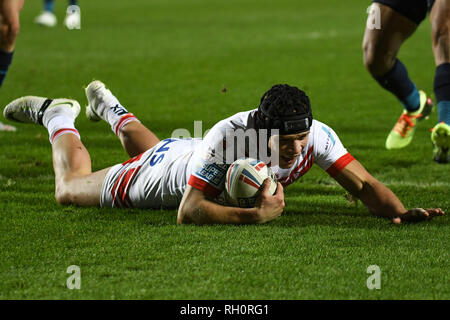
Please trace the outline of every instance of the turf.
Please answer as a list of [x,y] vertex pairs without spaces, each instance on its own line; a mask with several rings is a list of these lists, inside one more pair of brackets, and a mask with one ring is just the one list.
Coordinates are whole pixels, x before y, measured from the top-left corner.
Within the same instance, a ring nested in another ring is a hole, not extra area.
[[[346,200],[344,191],[318,166],[286,190],[286,210],[280,218],[268,224],[253,226],[176,226],[176,211],[155,211],[62,207],[55,202],[51,150],[46,131],[38,126],[19,125],[16,133],[0,132],[0,299],[449,299],[449,219],[445,217],[414,225],[393,225],[390,221],[370,216],[361,204],[354,205]],[[204,131],[222,118],[256,106],[262,93],[275,83],[287,83],[305,88],[312,100],[314,117],[333,127],[349,151],[377,178],[388,185],[408,207],[440,207],[448,211],[450,207],[450,171],[448,165],[439,165],[431,161],[430,129],[436,121],[436,113],[418,128],[413,143],[401,152],[384,150],[384,139],[402,110],[394,97],[382,90],[365,70],[362,61],[361,45],[368,1],[337,2],[333,1],[191,0],[82,1],[82,31],[68,32],[60,24],[54,29],[40,28],[31,22],[41,9],[39,1],[27,1],[21,15],[21,29],[12,66],[0,94],[0,104],[4,107],[10,100],[26,95],[76,98],[84,105],[86,101],[82,88],[94,78],[103,80],[129,109],[160,137],[168,137],[175,128],[193,129],[193,120],[202,120]],[[429,23],[427,19],[401,50],[400,56],[418,87],[431,94],[434,72]],[[91,124],[81,115],[76,124],[91,155],[94,171],[124,161],[127,157],[106,123]],[[70,290],[66,288],[67,269],[71,264],[81,267],[81,290]],[[366,286],[369,265],[378,265],[381,270],[381,290],[369,290]],[[64,15],[64,1],[56,1],[56,9],[60,23]]]

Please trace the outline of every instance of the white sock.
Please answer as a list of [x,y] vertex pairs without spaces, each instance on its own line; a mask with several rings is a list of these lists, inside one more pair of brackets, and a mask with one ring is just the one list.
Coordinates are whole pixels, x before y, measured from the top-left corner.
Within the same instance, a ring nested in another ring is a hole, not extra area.
[[132,121],[136,121],[141,122],[131,113],[129,113],[127,109],[120,103],[116,97],[110,93],[104,97],[105,108],[104,112],[104,116],[105,120],[109,123],[113,132],[118,136],[119,136],[121,129],[127,124]]
[[70,133],[75,135],[80,138],[79,132],[75,129],[74,125],[74,121],[72,116],[70,117],[62,112],[58,113],[60,114],[56,114],[52,117],[44,122],[44,126],[48,129],[49,134],[49,138],[51,145],[58,138],[66,133]]

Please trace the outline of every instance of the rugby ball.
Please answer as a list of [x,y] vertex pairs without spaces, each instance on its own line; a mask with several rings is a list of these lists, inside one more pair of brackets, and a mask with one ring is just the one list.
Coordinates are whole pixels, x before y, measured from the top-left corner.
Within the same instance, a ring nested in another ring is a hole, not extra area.
[[263,162],[252,158],[246,158],[234,161],[228,169],[226,176],[226,184],[227,200],[232,204],[240,207],[249,208],[254,207],[259,194],[260,187],[266,178],[270,178],[271,183],[269,191],[273,195],[277,188],[277,180],[271,169]]

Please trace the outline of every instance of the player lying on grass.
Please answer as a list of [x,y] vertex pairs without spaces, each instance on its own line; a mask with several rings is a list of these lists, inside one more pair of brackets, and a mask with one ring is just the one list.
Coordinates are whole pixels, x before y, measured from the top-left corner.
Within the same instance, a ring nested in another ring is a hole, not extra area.
[[432,28],[432,47],[436,66],[434,82],[434,91],[437,102],[438,112],[438,122],[432,130],[431,137],[433,144],[433,159],[439,163],[450,163],[450,22],[450,0],[372,0],[374,2],[368,22],[368,27],[377,18],[373,15],[379,13],[380,24],[377,28],[367,27],[365,32],[363,44],[364,63],[369,72],[382,87],[395,95],[402,103],[404,110],[394,127],[388,136],[386,142],[386,149],[398,149],[406,147],[411,142],[418,122],[427,118],[432,108],[432,102],[423,91],[419,91],[408,75],[407,69],[397,57],[399,51],[403,43],[414,33],[418,26],[425,18],[429,11]]
[[[349,192],[360,199],[373,215],[391,218],[395,224],[404,221],[421,221],[445,214],[441,209],[406,209],[394,193],[368,173],[361,164],[348,153],[333,130],[325,124],[313,119],[309,100],[305,93],[297,88],[286,85],[276,85],[264,94],[257,109],[239,113],[217,123],[203,139],[167,139],[161,141],[122,106],[115,96],[99,81],[94,81],[85,88],[89,104],[86,113],[89,119],[107,121],[131,158],[126,162],[92,173],[89,153],[80,140],[80,136],[73,123],[81,110],[77,101],[66,99],[51,99],[30,96],[16,99],[4,108],[4,116],[8,119],[20,122],[40,124],[47,128],[52,146],[55,177],[55,196],[58,203],[66,205],[72,204],[86,206],[151,208],[178,208],[178,223],[234,223],[263,223],[279,217],[285,207],[283,189],[305,174],[315,162]],[[226,130],[256,130],[262,133],[266,128],[269,133],[264,142],[271,152],[279,154],[279,162],[270,165],[278,180],[277,191],[273,196],[268,191],[269,179],[264,182],[260,196],[254,208],[231,207],[222,201],[226,171],[231,163],[221,163],[215,155],[227,149]]]

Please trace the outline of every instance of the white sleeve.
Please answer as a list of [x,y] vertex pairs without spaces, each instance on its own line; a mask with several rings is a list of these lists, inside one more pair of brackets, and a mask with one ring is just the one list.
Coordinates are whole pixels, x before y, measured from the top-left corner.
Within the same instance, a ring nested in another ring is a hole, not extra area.
[[353,156],[351,156],[343,145],[336,133],[328,126],[320,122],[317,122],[316,129],[313,136],[314,150],[314,161],[329,174],[333,177],[339,173],[347,164],[354,160]]

